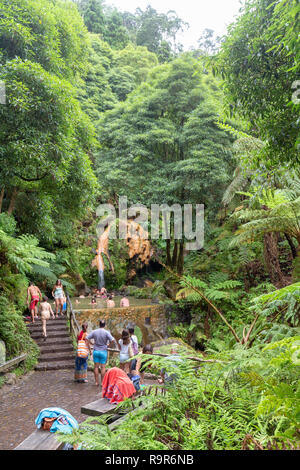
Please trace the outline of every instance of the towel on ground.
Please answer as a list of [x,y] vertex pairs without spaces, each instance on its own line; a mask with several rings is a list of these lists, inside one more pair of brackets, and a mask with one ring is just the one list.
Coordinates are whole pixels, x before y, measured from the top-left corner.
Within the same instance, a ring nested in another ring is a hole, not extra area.
[[40,429],[42,425],[43,418],[57,418],[53,423],[50,429],[50,432],[60,431],[64,433],[72,433],[73,429],[78,429],[79,426],[76,420],[70,413],[63,409],[58,407],[48,407],[50,408],[45,408],[41,410],[35,421],[38,429]]

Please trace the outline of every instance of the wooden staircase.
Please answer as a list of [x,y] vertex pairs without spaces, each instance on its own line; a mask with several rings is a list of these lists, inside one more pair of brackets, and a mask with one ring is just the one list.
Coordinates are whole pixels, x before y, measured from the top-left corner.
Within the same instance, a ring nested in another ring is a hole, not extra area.
[[42,323],[40,319],[36,320],[34,324],[31,323],[27,325],[32,339],[36,342],[40,349],[40,354],[39,361],[35,368],[36,371],[56,370],[65,369],[74,369],[75,365],[75,355],[74,350],[66,322],[66,317],[60,317],[58,318],[47,320],[47,337],[45,341],[42,332]]

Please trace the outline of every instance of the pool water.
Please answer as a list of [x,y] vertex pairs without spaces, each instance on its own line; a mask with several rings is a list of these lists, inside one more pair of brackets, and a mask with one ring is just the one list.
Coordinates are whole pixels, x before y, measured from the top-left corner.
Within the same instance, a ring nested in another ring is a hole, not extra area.
[[[73,297],[69,300],[71,300],[72,306],[74,310],[95,309],[105,308],[107,307],[106,303],[106,299],[96,298],[96,304],[91,304],[91,297],[81,298],[77,297]],[[130,306],[140,306],[151,305],[152,302],[151,299],[139,299],[132,297],[127,297],[129,301]],[[115,308],[120,308],[120,302],[123,296],[115,296],[113,299],[115,303]]]

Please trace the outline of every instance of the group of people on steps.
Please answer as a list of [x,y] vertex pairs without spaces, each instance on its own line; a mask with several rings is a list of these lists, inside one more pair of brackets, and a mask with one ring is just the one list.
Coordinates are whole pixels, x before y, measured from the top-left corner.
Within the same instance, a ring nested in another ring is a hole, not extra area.
[[50,319],[50,315],[53,318],[58,318],[59,315],[63,316],[63,313],[66,306],[66,298],[61,280],[58,279],[55,284],[52,290],[52,295],[54,299],[56,313],[55,316],[52,307],[48,300],[47,296],[43,295],[38,286],[37,286],[31,281],[27,290],[27,296],[26,301],[31,314],[32,324],[38,317],[38,313],[40,314],[42,325],[43,336],[46,340],[47,336],[46,327],[46,321]]

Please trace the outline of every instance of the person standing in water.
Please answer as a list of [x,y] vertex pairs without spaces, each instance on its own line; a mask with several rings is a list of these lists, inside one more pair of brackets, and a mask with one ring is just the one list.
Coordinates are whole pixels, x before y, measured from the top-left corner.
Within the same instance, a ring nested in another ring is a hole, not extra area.
[[63,316],[63,308],[65,296],[61,280],[58,279],[56,282],[55,286],[53,288],[52,292],[52,296],[54,297],[56,309],[56,319],[58,316],[58,312],[60,311],[61,316]]
[[121,299],[120,303],[120,307],[128,307],[130,306],[129,299],[125,296]]
[[[27,304],[31,313],[32,319],[32,323],[34,323],[34,318],[38,318],[37,313],[37,305],[40,299],[42,299],[42,294],[39,288],[32,282],[31,281],[27,290]],[[29,303],[29,296],[30,298],[30,306]]]
[[111,294],[109,295],[108,296],[107,303],[107,307],[109,308],[113,308],[115,307],[115,303]]
[[42,303],[41,301],[39,308],[39,311],[41,315],[42,324],[42,328],[44,339],[45,341],[47,337],[46,326],[46,321],[50,319],[50,313],[52,316],[52,318],[55,318],[54,315],[52,308],[49,302],[48,303],[48,299],[45,295],[42,299]]

